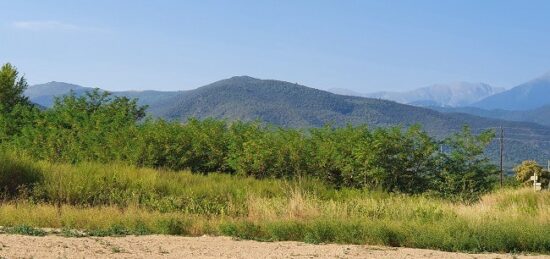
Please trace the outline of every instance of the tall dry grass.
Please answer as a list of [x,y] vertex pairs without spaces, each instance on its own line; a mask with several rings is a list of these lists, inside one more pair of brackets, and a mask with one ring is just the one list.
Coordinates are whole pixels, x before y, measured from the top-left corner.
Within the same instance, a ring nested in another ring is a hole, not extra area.
[[0,179],[9,179],[10,175],[21,173],[32,176],[20,178],[20,186],[7,195],[0,206],[0,225],[10,227],[25,226],[16,229],[29,230],[28,226],[83,230],[92,235],[160,234],[193,235],[211,234],[261,240],[296,240],[314,243],[327,242],[400,246],[438,249],[451,251],[550,252],[550,192],[536,193],[529,189],[503,189],[484,196],[479,203],[471,205],[458,204],[427,196],[411,196],[353,189],[333,189],[314,180],[304,179],[296,181],[262,180],[217,174],[204,175],[140,168],[118,164],[105,165],[90,163],[67,165],[36,162],[24,157],[0,157]]

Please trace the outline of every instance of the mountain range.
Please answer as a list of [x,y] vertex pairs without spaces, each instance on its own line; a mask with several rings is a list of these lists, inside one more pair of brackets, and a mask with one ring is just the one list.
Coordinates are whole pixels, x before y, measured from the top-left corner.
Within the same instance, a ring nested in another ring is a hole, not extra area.
[[485,109],[521,110],[529,110],[539,108],[546,105],[550,105],[550,71],[549,73],[530,81],[503,92],[487,97],[471,105],[474,107]]
[[473,107],[436,107],[438,106],[427,107],[441,112],[448,113],[463,113],[470,114],[482,117],[498,119],[512,121],[527,122],[531,122],[541,124],[541,125],[550,126],[550,105],[546,105],[532,110],[509,110],[497,109],[489,110]]
[[550,126],[550,72],[528,82],[519,85],[508,90],[502,88],[492,87],[486,84],[480,83],[470,83],[440,84],[405,92],[380,92],[368,94],[364,94],[341,88],[336,88],[328,91],[345,95],[378,98],[385,99],[412,105],[430,108],[441,112],[450,113],[465,113],[483,117],[514,121],[519,121],[532,122]]
[[[141,91],[114,92],[114,96],[140,97],[139,103],[149,105],[149,112],[152,116],[165,118],[171,120],[184,121],[190,117],[248,121],[257,120],[285,127],[294,127],[301,128],[322,126],[328,123],[337,126],[348,124],[367,124],[373,127],[383,127],[393,125],[409,126],[418,123],[433,136],[442,137],[459,130],[465,125],[469,125],[475,132],[502,126],[506,128],[507,134],[517,134],[514,138],[508,137],[506,141],[507,149],[507,161],[511,164],[526,159],[537,159],[541,162],[550,155],[550,128],[538,124],[525,122],[513,122],[461,113],[442,113],[434,110],[381,99],[339,95],[293,83],[275,80],[263,80],[245,76],[239,76],[223,80],[192,90],[175,92]],[[48,107],[54,97],[74,91],[77,95],[92,89],[58,82],[51,82],[46,84],[32,86],[26,92],[32,101]],[[488,151],[492,158],[497,158],[497,147],[494,142]]]
[[471,105],[485,98],[504,91],[504,88],[493,87],[487,84],[481,83],[458,82],[450,84],[437,84],[404,92],[391,92],[385,91],[366,94],[359,93],[344,89],[338,88],[328,90],[334,93],[348,95],[366,97],[377,98],[396,101],[400,103],[421,106],[450,107],[461,107]]

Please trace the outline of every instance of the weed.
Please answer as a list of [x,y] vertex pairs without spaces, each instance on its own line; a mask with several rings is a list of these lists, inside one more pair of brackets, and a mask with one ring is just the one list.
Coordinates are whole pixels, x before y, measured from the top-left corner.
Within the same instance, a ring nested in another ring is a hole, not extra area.
[[32,227],[27,225],[18,225],[7,229],[6,233],[15,234],[25,235],[34,236],[44,236],[47,234],[44,230],[37,228]]

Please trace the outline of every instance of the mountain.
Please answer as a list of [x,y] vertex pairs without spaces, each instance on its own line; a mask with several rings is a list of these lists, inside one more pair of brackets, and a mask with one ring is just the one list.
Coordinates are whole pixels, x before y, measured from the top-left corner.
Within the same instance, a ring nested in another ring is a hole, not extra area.
[[[541,162],[550,156],[550,128],[538,124],[521,122],[512,122],[495,119],[490,119],[462,113],[443,113],[433,110],[380,99],[340,95],[288,82],[273,80],[262,80],[243,76],[223,80],[192,90],[167,94],[150,103],[149,113],[155,116],[177,121],[184,121],[191,117],[224,119],[229,121],[236,120],[252,121],[257,120],[281,126],[298,128],[317,127],[330,123],[336,126],[366,124],[372,127],[382,127],[394,125],[408,126],[419,124],[434,137],[443,137],[458,131],[465,125],[469,125],[476,134],[486,129],[493,129],[501,126],[505,128],[506,164],[509,168],[514,164],[526,159],[536,159]],[[498,156],[497,142],[493,142],[487,153],[495,160]]]
[[504,91],[504,89],[490,86],[490,85],[482,83],[477,83],[457,82],[459,83],[447,84],[438,84],[416,89],[411,91],[403,92],[390,92],[386,91],[367,94],[360,94],[346,89],[336,88],[329,90],[334,93],[346,95],[366,97],[377,98],[394,101],[405,104],[409,104],[417,106],[429,106],[454,107],[467,106],[482,99],[500,92]]
[[[368,98],[338,95],[293,83],[274,80],[261,80],[246,76],[241,76],[223,80],[177,95],[158,106],[151,106],[152,113],[165,118],[183,121],[190,117],[204,118],[209,117],[220,118],[232,120],[261,120],[272,124],[290,127],[318,127],[328,123],[338,125],[367,123],[372,125],[383,126],[399,124],[408,125],[420,122],[435,133],[448,123],[448,116],[431,110],[400,104],[390,101]],[[456,123],[458,130],[461,126]]]
[[[52,81],[52,82],[30,86],[25,92],[25,94],[32,102],[44,107],[51,107],[56,96],[62,96],[68,94],[72,91],[78,96],[94,89],[94,88],[80,86],[78,85],[61,82]],[[146,90],[147,91],[128,91],[110,92],[115,96],[124,96],[130,98],[138,98],[138,103],[141,105],[151,105],[155,103],[166,99],[182,92],[182,91],[175,92],[170,92]]]
[[509,90],[488,97],[473,104],[472,106],[485,109],[523,110],[529,110],[538,108],[546,105],[550,105],[550,72],[540,77],[515,87]]
[[78,95],[82,94],[93,89],[94,88],[88,88],[73,84],[66,83],[53,81],[48,83],[30,86],[31,87],[27,88],[24,94],[33,102],[44,107],[50,107],[53,105],[54,97],[68,94],[71,91]]
[[506,110],[499,109],[489,110],[473,107],[428,107],[438,111],[448,113],[465,113],[474,115],[482,117],[499,119],[511,121],[516,121],[531,122],[536,123],[547,126],[550,126],[550,105],[546,105],[536,109],[530,110],[518,110],[514,111]]

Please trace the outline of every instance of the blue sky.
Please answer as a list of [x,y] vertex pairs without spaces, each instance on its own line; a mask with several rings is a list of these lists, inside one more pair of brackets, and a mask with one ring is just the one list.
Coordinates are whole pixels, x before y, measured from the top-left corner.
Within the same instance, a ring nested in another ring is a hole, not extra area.
[[457,1],[337,1],[307,0],[249,1],[122,1],[101,0],[91,1],[16,1],[0,0],[0,62],[10,62],[23,71],[31,84],[52,81],[62,81],[112,90],[135,89],[173,90],[194,88],[235,75],[249,75],[254,77],[285,80],[323,89],[338,87],[363,92],[386,90],[407,90],[432,84],[461,81],[482,82],[508,88],[550,71],[550,1],[507,1],[501,0]]

